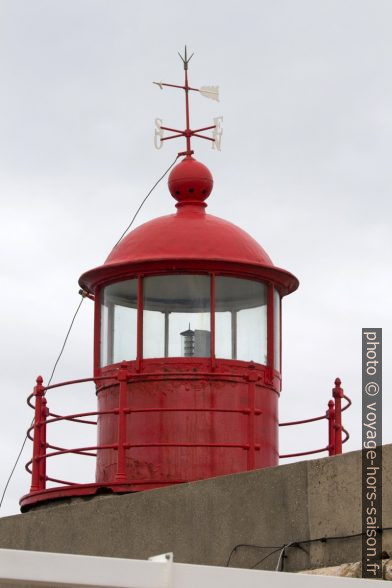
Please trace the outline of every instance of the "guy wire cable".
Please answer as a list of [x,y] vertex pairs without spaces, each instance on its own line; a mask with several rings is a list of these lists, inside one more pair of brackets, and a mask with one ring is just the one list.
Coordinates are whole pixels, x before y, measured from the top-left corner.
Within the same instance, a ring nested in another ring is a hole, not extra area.
[[[175,159],[155,183],[144,198],[135,213],[129,224],[124,231],[114,247],[115,248],[132,226],[138,214],[149,197],[154,190],[175,164],[180,156],[178,154]],[[82,291],[80,291],[82,298],[73,316],[59,354],[54,364],[47,386],[50,385],[56,369],[64,350],[77,315],[80,309],[86,294]],[[25,446],[28,436],[27,438],[27,432],[17,456],[5,485],[0,501],[0,508],[1,508],[8,488]],[[30,426],[32,426],[34,419],[33,419]]]

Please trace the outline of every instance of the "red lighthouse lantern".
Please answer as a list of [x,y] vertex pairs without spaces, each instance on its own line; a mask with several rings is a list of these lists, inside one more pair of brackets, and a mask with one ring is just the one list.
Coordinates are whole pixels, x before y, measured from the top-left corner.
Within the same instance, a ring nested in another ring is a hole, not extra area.
[[[135,229],[117,244],[104,265],[85,273],[80,280],[80,286],[95,297],[95,376],[107,378],[97,386],[99,416],[98,431],[97,483],[110,485],[113,480],[124,485],[126,490],[140,490],[274,465],[278,464],[278,401],[281,385],[281,298],[297,288],[299,282],[292,274],[274,266],[268,255],[252,237],[233,224],[206,213],[206,201],[212,190],[213,178],[207,167],[194,159],[191,144],[192,135],[214,141],[200,133],[216,126],[190,130],[188,96],[190,89],[187,73],[189,59],[184,55],[185,82],[184,86],[186,101],[186,130],[182,131],[160,126],[160,131],[168,130],[176,134],[162,140],[185,136],[187,149],[178,156],[185,156],[171,171],[168,182],[170,193],[176,201],[177,213],[155,219]],[[116,443],[120,416],[113,411],[117,407],[123,411],[123,456],[120,460]],[[120,368],[123,374],[120,387],[114,378]]]
[[[98,446],[109,447],[117,438],[118,416],[109,411],[122,404],[126,407],[124,436],[126,448],[122,479],[130,490],[139,490],[278,464],[278,400],[281,387],[281,345],[280,328],[281,298],[297,288],[298,282],[293,275],[274,266],[267,254],[253,238],[233,224],[206,213],[206,199],[212,187],[212,176],[206,167],[188,155],[172,170],[169,180],[170,191],[177,201],[177,212],[148,222],[134,230],[117,245],[103,266],[85,273],[80,280],[81,286],[96,297],[95,375],[108,378],[96,388],[100,413]],[[97,483],[106,484],[115,479],[117,470],[117,449],[100,449],[97,461]],[[113,379],[120,368],[124,371],[124,400],[119,399],[121,390]]]

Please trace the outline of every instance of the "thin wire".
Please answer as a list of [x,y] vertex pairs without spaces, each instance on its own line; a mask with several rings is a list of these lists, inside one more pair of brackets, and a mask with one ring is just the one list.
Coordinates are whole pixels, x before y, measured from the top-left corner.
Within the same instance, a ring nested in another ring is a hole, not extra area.
[[275,549],[267,555],[264,557],[250,568],[250,569],[254,569],[263,562],[267,559],[272,555],[274,554],[282,549],[282,547],[278,547],[280,548]]
[[50,385],[56,369],[64,350],[71,331],[78,313],[85,298],[83,295],[80,301],[74,314],[67,332],[62,346],[51,373],[50,377],[46,386]]
[[[358,533],[349,535],[331,536],[324,536],[313,539],[294,541],[288,544],[284,544],[270,552],[267,556],[264,557],[249,569],[253,569],[259,565],[276,552],[281,551],[278,561],[278,566],[283,557],[285,557],[284,551],[288,548],[293,547],[298,547],[302,550],[301,544],[307,544],[317,542],[326,542],[332,540],[338,540],[355,538],[365,535],[363,531]],[[232,556],[237,549],[241,547],[247,547],[263,549],[274,549],[270,546],[262,546],[254,544],[237,544],[232,550],[225,567],[228,567]],[[391,531],[392,527],[384,527],[377,530],[380,534],[385,531]]]
[[[180,156],[178,154],[175,159],[163,174],[155,183],[144,198],[135,213],[131,221],[124,231],[114,247],[116,247],[133,224],[138,214],[153,191],[175,164]],[[72,319],[62,346],[51,373],[47,386],[51,384],[52,379],[63,352],[77,315],[85,297],[82,298]],[[23,443],[15,461],[10,474],[8,478],[0,500],[0,509],[1,507],[8,487],[23,451],[28,437],[26,433]],[[32,426],[34,419],[33,419],[30,426]]]
[[[49,386],[51,382],[60,359],[62,355],[74,323],[77,315],[79,311],[84,300],[83,296],[80,301],[74,314],[69,327],[66,334],[65,338],[58,356],[56,360],[49,379],[47,386]],[[4,488],[0,501],[0,508],[1,508],[9,485],[15,470],[17,466],[25,446],[28,437],[26,432],[25,437],[16,459],[10,473]],[[33,418],[30,426],[32,426],[35,418]]]
[[128,231],[131,227],[141,209],[153,191],[161,181],[167,174],[177,161],[180,155],[177,155],[175,159],[163,174],[156,182],[152,187],[143,200],[138,208],[131,221],[122,234],[114,246],[113,249],[117,246]]
[[254,544],[238,544],[233,547],[233,548],[226,563],[226,567],[229,567],[231,559],[237,549],[241,547],[247,547],[261,549],[281,549],[281,546],[262,546]]

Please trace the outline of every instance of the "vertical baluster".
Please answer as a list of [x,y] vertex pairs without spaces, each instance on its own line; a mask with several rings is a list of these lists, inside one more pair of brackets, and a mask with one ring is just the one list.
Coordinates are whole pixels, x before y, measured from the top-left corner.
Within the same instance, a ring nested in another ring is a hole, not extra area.
[[115,479],[116,482],[125,482],[126,478],[125,472],[126,462],[125,464],[126,450],[125,446],[126,442],[126,415],[127,393],[127,363],[123,361],[117,375],[117,379],[119,383],[119,395],[118,418],[118,440],[117,463],[117,471]]
[[335,402],[331,399],[328,403],[327,417],[328,421],[328,450],[329,456],[335,455]]
[[45,397],[42,398],[41,423],[40,429],[41,445],[40,449],[42,457],[40,460],[40,489],[46,489],[46,460],[47,438],[47,428],[46,421],[49,411],[47,407],[47,401]]
[[257,374],[251,371],[248,374],[248,416],[249,414],[248,423],[248,445],[249,447],[248,452],[247,469],[251,470],[255,469],[255,392],[256,382],[258,378]]
[[340,385],[341,385],[341,381],[338,377],[335,380],[335,388],[333,388],[333,396],[335,400],[335,454],[337,455],[342,453],[342,431],[341,400],[343,396],[343,390]]
[[34,388],[33,392],[35,399],[34,429],[33,446],[32,469],[32,478],[30,492],[41,490],[40,475],[41,435],[42,406],[42,402],[45,389],[42,384],[43,380],[42,376],[38,376],[36,380],[36,385]]

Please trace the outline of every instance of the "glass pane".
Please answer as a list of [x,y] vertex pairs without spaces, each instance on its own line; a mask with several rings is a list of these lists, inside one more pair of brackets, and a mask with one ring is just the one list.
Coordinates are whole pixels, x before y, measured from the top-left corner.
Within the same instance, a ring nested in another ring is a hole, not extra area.
[[220,358],[235,359],[246,361],[253,361],[263,364],[267,363],[267,286],[259,282],[228,277],[216,277],[215,326],[216,337],[215,344],[216,357]]
[[233,313],[226,311],[220,312],[216,309],[215,318],[215,351],[216,357],[227,359],[236,359],[236,354],[235,347],[233,350],[232,329],[232,321]]
[[101,304],[101,331],[100,350],[101,366],[104,366],[108,364],[108,346],[107,342],[108,336],[108,308],[105,304]]
[[124,360],[131,360],[136,358],[137,324],[137,279],[115,283],[104,288],[102,296],[101,313],[101,366],[107,365],[120,362]]
[[[168,356],[165,353],[165,317],[164,313],[148,310],[143,310],[143,357],[147,358],[162,357]],[[146,281],[144,280],[144,285]]]
[[209,276],[187,275],[170,275],[145,278],[143,282],[144,301],[143,320],[143,357],[147,358],[160,357],[208,357],[210,353],[210,280]]
[[280,297],[278,291],[274,288],[274,367],[279,373],[281,368],[280,361],[280,301]]

